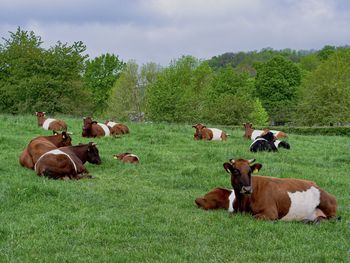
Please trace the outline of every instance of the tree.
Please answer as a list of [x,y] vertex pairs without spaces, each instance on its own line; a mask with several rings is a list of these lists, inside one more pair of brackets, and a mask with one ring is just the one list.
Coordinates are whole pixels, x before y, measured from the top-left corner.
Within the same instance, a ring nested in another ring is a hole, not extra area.
[[267,126],[268,124],[269,117],[266,111],[263,107],[262,104],[258,98],[256,98],[253,106],[253,110],[248,116],[250,122],[254,123],[254,125],[263,126]]
[[205,106],[205,119],[213,123],[217,123],[231,125],[237,125],[247,121],[248,116],[253,110],[254,98],[253,100],[254,88],[253,82],[249,77],[249,75],[244,73],[240,74],[234,71],[231,66],[226,66],[226,67],[218,71],[214,74],[211,86],[206,95]]
[[128,119],[130,113],[141,114],[144,110],[144,98],[147,87],[153,83],[157,79],[157,75],[159,70],[159,66],[154,63],[149,63],[142,66],[139,72],[139,67],[136,62],[131,60],[125,66],[119,78],[113,87],[108,101],[108,105],[106,113],[109,117],[121,119]]
[[115,82],[119,77],[125,65],[123,61],[119,60],[118,56],[113,55],[107,53],[95,58],[91,60],[86,61],[84,77],[84,85],[92,92],[94,104],[93,109],[95,113],[102,113],[105,109],[107,105],[107,100],[109,96],[111,90]]
[[201,114],[200,109],[202,108],[200,100],[202,95],[203,89],[208,83],[208,77],[210,74],[211,70],[207,64],[203,64],[196,58],[189,56],[183,56],[183,57],[172,62],[169,67],[161,71],[158,76],[156,81],[148,88],[146,96],[147,106],[147,113],[149,118],[156,121],[183,122],[188,121],[192,121],[194,115],[197,116]]
[[26,113],[38,111],[47,111],[53,113],[57,112],[68,113],[80,113],[87,109],[89,104],[87,101],[88,96],[82,88],[82,83],[81,76],[83,69],[85,57],[82,54],[86,49],[82,42],[77,42],[72,45],[59,43],[48,49],[41,48],[42,43],[41,38],[30,32],[18,28],[16,32],[10,32],[10,39],[4,39],[4,43],[0,47],[0,111],[12,113]]
[[350,77],[350,49],[345,49],[341,50],[337,50],[314,71],[306,78],[302,85],[299,98],[300,100],[297,110],[295,121],[300,124],[305,125],[328,125],[331,123],[350,123]]
[[260,63],[255,65],[257,72],[256,80],[255,84],[257,93],[259,98],[262,102],[264,107],[267,111],[272,121],[285,122],[290,120],[290,116],[293,110],[293,106],[295,102],[297,88],[300,86],[301,80],[301,72],[297,65],[281,56],[274,56],[272,59],[265,63]]

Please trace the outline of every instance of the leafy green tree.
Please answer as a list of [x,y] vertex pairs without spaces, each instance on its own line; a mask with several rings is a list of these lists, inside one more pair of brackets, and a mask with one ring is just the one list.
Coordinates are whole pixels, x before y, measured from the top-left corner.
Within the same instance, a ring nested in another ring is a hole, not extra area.
[[95,113],[102,113],[105,109],[107,105],[107,100],[109,96],[111,90],[115,82],[119,77],[125,65],[123,61],[119,60],[118,56],[113,55],[107,53],[95,58],[91,60],[86,61],[84,77],[84,85],[92,92],[93,96],[93,103],[94,101],[93,109]]
[[41,38],[30,32],[18,28],[16,32],[10,32],[10,36],[0,47],[0,112],[19,113],[25,113],[39,111],[70,113],[80,113],[87,109],[89,104],[87,100],[90,96],[83,90],[81,75],[83,70],[85,57],[82,54],[86,49],[82,42],[77,42],[72,45],[59,43],[48,49],[41,48],[42,43]]
[[210,122],[231,125],[233,124],[238,125],[248,120],[248,116],[253,110],[253,106],[254,98],[253,100],[254,88],[253,81],[250,79],[248,74],[239,74],[233,70],[232,66],[226,66],[226,67],[216,72],[214,75],[211,87],[206,96],[205,118]]
[[301,83],[301,72],[298,66],[292,62],[281,56],[274,56],[272,59],[265,63],[260,63],[255,65],[257,72],[256,80],[255,84],[257,93],[259,98],[262,102],[264,107],[267,111],[272,121],[283,122],[289,121],[291,117],[290,116],[293,111],[293,105],[295,104],[296,92]]
[[297,108],[296,122],[303,125],[328,125],[331,123],[350,123],[350,77],[350,48],[336,51],[305,79],[301,88],[299,104]]
[[261,101],[257,98],[254,103],[253,107],[253,111],[249,114],[249,121],[253,123],[255,124],[253,125],[263,126],[267,126],[268,124],[269,118],[268,114],[264,108],[263,107]]
[[202,92],[204,88],[208,83],[208,75],[210,75],[211,70],[207,64],[201,66],[201,62],[193,57],[189,56],[185,56],[172,62],[169,67],[162,70],[158,76],[156,81],[148,88],[146,96],[147,104],[147,114],[150,119],[157,121],[181,122],[190,121],[196,116],[200,115]]
[[157,79],[157,75],[159,70],[159,66],[154,63],[149,63],[142,66],[140,70],[138,66],[135,61],[131,60],[125,66],[119,78],[116,82],[112,89],[108,102],[108,107],[106,113],[109,117],[125,120],[128,119],[130,113],[134,113],[138,114],[144,111],[144,100],[145,92],[148,86],[152,84]]

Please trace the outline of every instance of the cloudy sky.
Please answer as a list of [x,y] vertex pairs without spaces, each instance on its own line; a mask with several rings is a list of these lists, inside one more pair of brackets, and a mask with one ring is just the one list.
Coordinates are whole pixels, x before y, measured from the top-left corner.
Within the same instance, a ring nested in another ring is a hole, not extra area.
[[266,47],[271,47],[277,49],[289,48],[296,49],[319,49],[328,44],[336,46],[350,44],[350,0],[123,0],[0,0],[0,36],[8,39],[8,31],[15,31],[18,26],[26,30],[31,30],[41,37],[47,47],[53,45],[58,41],[71,43],[81,40],[87,45],[87,52],[91,58],[107,52],[118,55],[124,62],[134,58],[138,64],[154,62],[164,65],[168,65],[170,61],[184,55],[192,55],[198,58],[204,59],[227,52],[259,50]]

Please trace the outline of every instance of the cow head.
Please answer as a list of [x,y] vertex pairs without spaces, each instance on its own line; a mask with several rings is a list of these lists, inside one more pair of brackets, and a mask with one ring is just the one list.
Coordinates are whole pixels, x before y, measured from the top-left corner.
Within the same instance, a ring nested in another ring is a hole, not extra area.
[[84,117],[83,119],[82,136],[83,137],[88,137],[90,135],[92,127],[92,124],[93,122],[91,117]]
[[98,144],[91,142],[89,142],[87,152],[87,160],[89,163],[98,164],[98,165],[102,163],[101,158],[100,160],[99,152],[96,146]]
[[241,159],[235,160],[231,159],[229,163],[225,163],[223,164],[224,168],[227,172],[231,174],[231,182],[232,186],[236,193],[245,194],[251,194],[252,192],[251,176],[252,172],[256,172],[260,170],[262,167],[262,165],[258,163],[254,164],[255,160],[256,159],[248,160]]
[[244,131],[245,129],[245,135],[244,133],[243,137],[250,138],[254,129],[252,125],[252,123],[243,123]]
[[69,134],[70,133],[68,133],[64,131],[60,134],[54,131],[55,136],[58,136],[59,140],[59,142],[57,146],[58,147],[70,146],[72,145],[71,142],[72,140]]
[[196,131],[194,135],[194,139],[197,140],[202,139],[202,129],[205,128],[206,128],[206,126],[200,123],[193,125],[192,127],[196,129]]
[[39,117],[45,117],[45,113],[47,112],[36,112],[36,116]]
[[196,198],[195,201],[196,205],[200,208],[202,208],[206,210],[210,209],[227,208],[229,207],[229,197],[232,192],[232,190],[230,190],[222,188],[215,188],[204,196]]

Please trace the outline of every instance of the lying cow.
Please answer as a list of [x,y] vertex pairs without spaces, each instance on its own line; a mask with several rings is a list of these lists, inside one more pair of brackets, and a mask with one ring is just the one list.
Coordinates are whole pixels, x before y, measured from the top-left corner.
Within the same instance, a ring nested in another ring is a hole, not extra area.
[[219,129],[215,128],[208,128],[204,125],[200,123],[193,125],[192,127],[196,129],[196,131],[194,135],[194,139],[197,140],[202,140],[200,139],[207,140],[226,140],[227,138],[227,134],[223,131]]
[[99,123],[95,121],[93,121],[91,117],[84,117],[83,120],[83,126],[82,137],[98,137],[109,136],[111,135],[110,128],[106,125],[102,123]]
[[262,130],[256,130],[253,128],[251,123],[244,123],[243,125],[245,130],[245,134],[242,136],[248,139],[250,139],[254,141],[256,138],[265,134],[270,131],[271,132],[272,132],[276,139],[285,138],[287,137],[287,134],[283,132],[274,130],[270,130],[266,128]]
[[88,173],[87,169],[84,167],[84,163],[88,161],[90,163],[101,165],[101,161],[98,150],[95,143],[91,142],[87,144],[80,144],[76,146],[72,146],[62,147],[47,152],[42,155],[35,164],[34,169],[38,176],[46,176],[52,179],[74,179],[78,180],[84,178],[93,178]]
[[37,119],[38,123],[38,126],[41,127],[46,130],[65,131],[67,131],[67,125],[64,121],[51,118],[46,118],[45,112],[36,112]]
[[114,135],[118,135],[125,134],[129,133],[129,129],[126,125],[119,123],[118,123],[111,121],[106,121],[105,123],[110,129],[111,134]]
[[221,208],[226,209],[230,212],[234,212],[233,205],[233,204],[235,200],[235,194],[233,190],[231,190],[223,188],[215,188],[203,197],[196,198],[195,202],[197,206],[202,208],[206,210],[211,209],[217,209]]
[[133,163],[138,164],[139,162],[139,157],[133,154],[129,153],[119,153],[121,154],[117,154],[113,155],[113,158],[119,160],[123,161],[121,162],[129,163]]
[[290,149],[290,145],[285,141],[276,140],[272,132],[267,132],[267,133],[256,138],[250,146],[250,151],[253,152],[263,151],[274,152],[278,151],[278,148],[281,148]]
[[223,164],[225,170],[231,174],[231,182],[235,195],[235,199],[233,203],[233,208],[234,212],[244,213],[242,212],[251,213],[256,219],[273,220],[278,219],[288,221],[292,220],[316,223],[323,219],[328,219],[336,217],[337,203],[336,198],[319,187],[314,182],[305,180],[297,179],[277,178],[262,176],[251,176],[253,171],[259,171],[262,165],[258,163],[253,164],[254,160],[246,160],[242,159],[234,160],[231,159],[229,164],[228,162]]
[[30,169],[33,169],[35,164],[40,157],[45,153],[51,150],[53,150],[59,147],[67,146],[71,146],[71,138],[68,133],[62,132],[61,134],[57,133],[53,135],[49,136],[41,136],[37,137],[30,141],[30,142],[24,150],[20,156],[19,161],[21,165]]

